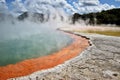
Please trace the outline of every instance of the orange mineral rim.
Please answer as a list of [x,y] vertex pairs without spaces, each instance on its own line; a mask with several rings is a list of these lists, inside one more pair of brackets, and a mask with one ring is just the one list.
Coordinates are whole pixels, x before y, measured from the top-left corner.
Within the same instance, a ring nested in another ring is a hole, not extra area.
[[79,53],[86,49],[89,45],[89,41],[87,39],[80,36],[78,36],[73,34],[69,34],[67,35],[71,36],[74,40],[71,44],[57,52],[53,53],[50,55],[45,56],[36,58],[34,59],[25,60],[16,64],[11,64],[6,66],[0,67],[0,80],[5,80],[10,78],[19,77],[31,74],[32,73],[37,71],[46,69],[51,68],[59,64],[61,64],[65,62],[65,61],[70,59],[78,55],[79,55]]

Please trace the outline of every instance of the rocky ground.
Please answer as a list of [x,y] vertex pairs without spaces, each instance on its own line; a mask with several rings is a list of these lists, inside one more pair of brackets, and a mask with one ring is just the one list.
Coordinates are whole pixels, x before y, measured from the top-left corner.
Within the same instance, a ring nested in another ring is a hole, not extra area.
[[18,78],[10,79],[13,80],[120,80],[120,37],[116,37],[108,36],[93,34],[89,35],[91,34],[75,33],[73,34],[82,35],[84,37],[85,37],[89,38],[91,46],[90,46],[84,51],[81,54],[74,58],[68,61],[67,61],[63,64],[57,66],[51,69],[40,71],[34,73],[30,75]]

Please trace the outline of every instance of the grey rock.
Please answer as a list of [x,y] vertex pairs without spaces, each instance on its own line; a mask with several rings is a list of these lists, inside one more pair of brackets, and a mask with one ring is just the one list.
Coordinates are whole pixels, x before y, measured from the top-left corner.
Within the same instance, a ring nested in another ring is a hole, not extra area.
[[30,80],[31,77],[31,80],[120,80],[120,37],[115,37],[93,34],[92,35],[81,33],[73,33],[75,34],[84,36],[90,39],[91,40],[89,40],[92,45],[93,46],[89,46],[85,51],[84,50],[81,54],[74,58],[65,62],[64,64],[61,64],[53,68],[46,70],[36,72],[31,74],[27,76],[16,78],[11,78],[14,80]]

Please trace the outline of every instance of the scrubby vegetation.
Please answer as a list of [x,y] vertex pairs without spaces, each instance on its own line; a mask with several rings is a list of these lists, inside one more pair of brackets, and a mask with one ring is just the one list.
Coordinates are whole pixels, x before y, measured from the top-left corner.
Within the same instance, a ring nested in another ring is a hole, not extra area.
[[120,36],[120,31],[107,30],[103,31],[95,30],[88,30],[84,31],[80,31],[78,32],[87,33],[92,33],[105,35],[112,36]]
[[105,11],[95,13],[83,14],[83,15],[76,13],[72,16],[72,20],[73,24],[76,24],[74,23],[80,19],[84,20],[88,20],[89,18],[89,24],[93,25],[94,24],[111,24],[120,25],[120,8],[116,8],[118,9],[113,9]]

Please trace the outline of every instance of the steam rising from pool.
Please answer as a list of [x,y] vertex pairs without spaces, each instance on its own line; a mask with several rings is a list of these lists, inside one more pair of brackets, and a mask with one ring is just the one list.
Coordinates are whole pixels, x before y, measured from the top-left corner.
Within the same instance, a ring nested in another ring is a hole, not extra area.
[[49,23],[43,24],[38,24],[33,22],[27,21],[22,22],[16,21],[11,23],[11,21],[2,21],[4,22],[0,22],[0,56],[1,54],[0,62],[0,66],[4,66],[9,64],[13,64],[19,62],[23,60],[28,59],[34,58],[42,56],[47,55],[54,52],[59,50],[66,46],[72,42],[72,39],[67,35],[62,32],[56,30],[56,25],[54,24]]

